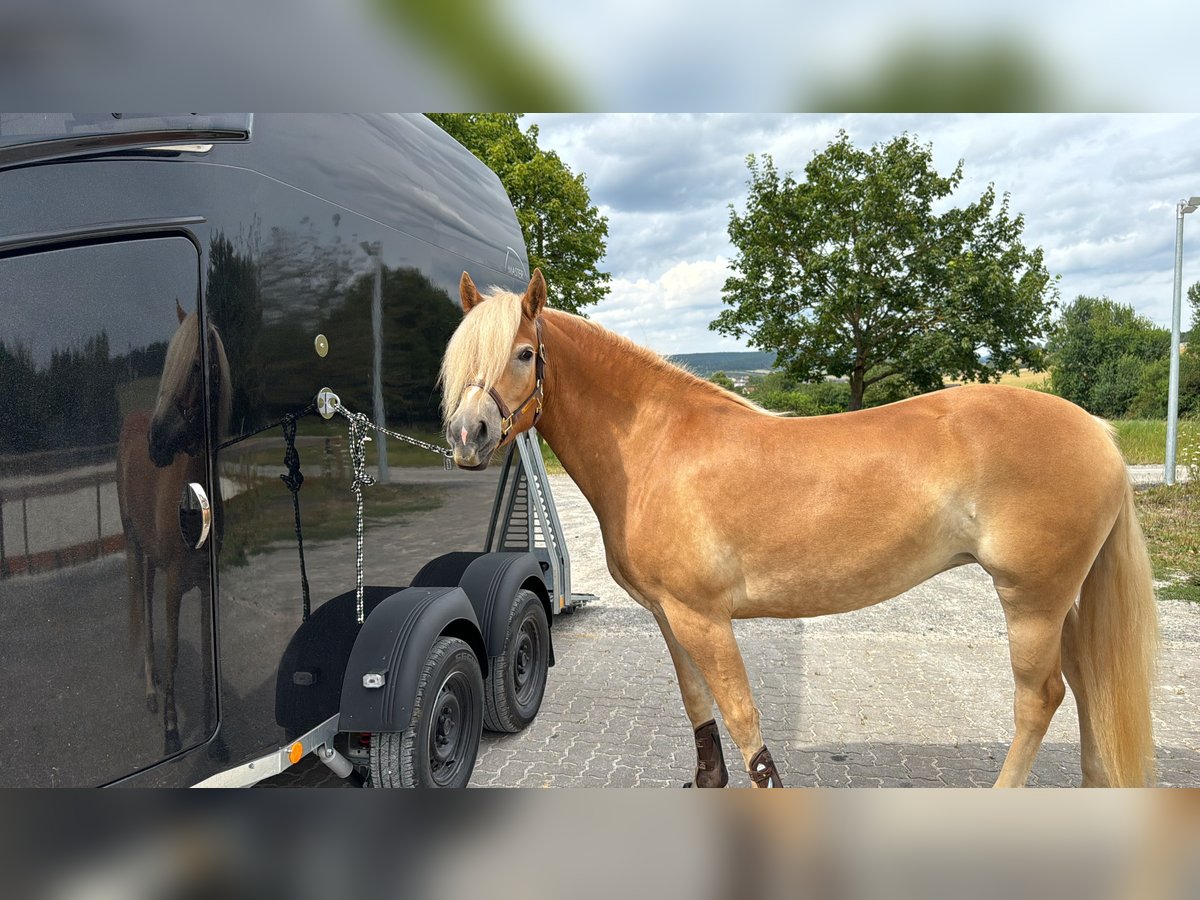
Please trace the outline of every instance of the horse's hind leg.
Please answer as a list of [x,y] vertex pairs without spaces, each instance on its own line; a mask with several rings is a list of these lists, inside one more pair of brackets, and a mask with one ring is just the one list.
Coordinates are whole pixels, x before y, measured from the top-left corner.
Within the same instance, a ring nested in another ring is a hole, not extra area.
[[998,587],[1007,622],[1011,663],[1015,682],[1014,713],[1016,732],[995,785],[999,787],[1022,787],[1027,780],[1047,729],[1065,694],[1062,674],[1061,651],[1063,623],[1069,603],[1047,604],[1045,592],[1012,587]]
[[670,600],[663,603],[662,607],[673,634],[702,674],[720,709],[726,726],[741,751],[752,781],[759,787],[782,787],[772,758],[762,739],[759,713],[753,700],[744,663],[729,618],[712,618],[676,601]]
[[724,761],[719,731],[713,718],[713,697],[701,672],[673,633],[664,613],[656,608],[654,613],[672,658],[685,708],[694,731],[698,762],[694,780],[684,787],[695,785],[700,788],[723,787],[728,783],[728,772]]
[[1075,698],[1079,721],[1081,743],[1082,783],[1084,787],[1097,787],[1108,786],[1108,780],[1096,745],[1085,688],[1079,666],[1078,611],[1074,603],[1069,610],[1064,625],[1062,639],[1063,670]]

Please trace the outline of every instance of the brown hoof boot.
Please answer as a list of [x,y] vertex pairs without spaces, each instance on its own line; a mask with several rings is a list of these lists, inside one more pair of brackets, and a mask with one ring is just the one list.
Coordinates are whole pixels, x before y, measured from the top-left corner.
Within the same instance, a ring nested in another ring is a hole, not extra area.
[[749,769],[749,775],[756,788],[779,788],[783,787],[782,783],[770,753],[765,745],[752,758]]
[[686,783],[683,787],[712,788],[724,788],[728,782],[728,772],[724,761],[719,733],[715,720],[710,720],[695,729],[695,739],[698,761],[695,781]]

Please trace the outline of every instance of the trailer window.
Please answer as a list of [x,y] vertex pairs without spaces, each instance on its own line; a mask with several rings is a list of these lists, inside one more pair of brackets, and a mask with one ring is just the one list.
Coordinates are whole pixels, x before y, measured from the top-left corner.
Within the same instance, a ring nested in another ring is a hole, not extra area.
[[[199,262],[194,244],[180,237],[80,246],[0,258],[0,433],[0,785],[86,785],[110,782],[202,740],[216,728],[212,710],[211,617],[207,556],[180,554],[174,507],[179,500],[156,495],[169,467],[187,467],[183,457],[204,447],[181,437],[154,447],[148,429],[159,401],[170,342],[196,307]],[[172,581],[183,585],[177,614],[171,601]],[[153,585],[149,605],[138,591],[139,585]],[[195,339],[171,352],[196,353]],[[177,659],[172,679],[167,673],[173,645]]]

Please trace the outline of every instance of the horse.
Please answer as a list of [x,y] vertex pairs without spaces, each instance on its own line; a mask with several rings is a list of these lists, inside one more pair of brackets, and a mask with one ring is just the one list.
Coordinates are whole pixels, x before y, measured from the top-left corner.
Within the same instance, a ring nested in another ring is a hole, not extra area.
[[657,621],[672,659],[697,748],[696,787],[723,787],[729,779],[713,714],[714,699],[756,788],[782,785],[766,743],[731,620],[754,617],[807,617],[851,611],[880,603],[954,567],[977,562],[992,578],[1005,616],[1015,690],[1015,732],[995,786],[1024,786],[1050,721],[1065,696],[1064,673],[1078,704],[1083,785],[1142,786],[1152,780],[1154,751],[1150,703],[1158,630],[1151,568],[1126,468],[1108,423],[1053,395],[996,385],[965,385],[861,411],[804,418],[780,417],[687,372],[589,320],[546,307],[546,280],[535,270],[523,296],[495,289],[482,296],[466,272],[459,283],[464,316],[448,344],[440,371],[447,439],[460,468],[483,469],[494,453],[534,424],[598,516],[611,576]]
[[[164,750],[168,755],[181,750],[174,688],[179,646],[179,619],[182,595],[193,588],[201,589],[201,617],[212,611],[208,548],[197,550],[185,545],[179,531],[179,502],[188,482],[206,482],[204,447],[204,403],[205,379],[200,356],[199,321],[196,313],[186,314],[176,300],[178,327],[169,342],[154,409],[131,411],[123,421],[117,449],[117,487],[120,513],[125,536],[130,640],[133,646],[142,645],[147,710],[157,712],[158,681],[154,650],[153,599],[156,569],[164,571],[167,646],[163,677]],[[231,415],[230,368],[218,330],[211,324],[207,327],[210,407],[214,414],[214,440],[227,430]],[[211,683],[212,664],[211,628],[201,628],[205,684]],[[205,725],[214,723],[210,692],[205,689]],[[220,496],[212,501],[216,533],[221,530]]]

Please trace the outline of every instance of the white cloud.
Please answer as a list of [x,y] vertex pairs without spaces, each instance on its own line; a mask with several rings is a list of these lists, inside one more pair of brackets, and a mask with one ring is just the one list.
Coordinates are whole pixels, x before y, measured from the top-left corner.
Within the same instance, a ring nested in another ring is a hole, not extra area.
[[[1064,302],[1080,294],[1108,295],[1163,325],[1170,325],[1176,199],[1200,193],[1200,115],[587,115],[530,115],[541,128],[541,145],[555,149],[576,171],[585,171],[592,197],[609,219],[608,253],[602,267],[613,275],[612,294],[593,314],[597,320],[665,353],[735,348],[737,343],[708,330],[707,325],[720,310],[726,262],[736,254],[727,237],[730,204],[741,210],[746,200],[746,154],[773,154],[779,169],[802,177],[805,164],[843,127],[860,146],[889,139],[904,130],[933,145],[935,167],[947,174],[962,158],[965,178],[954,199],[959,204],[975,200],[990,182],[1000,194],[1011,194],[1011,212],[1024,214],[1026,244],[1043,247],[1051,273],[1061,275],[1060,290]],[[1200,216],[1189,216],[1185,225],[1184,286],[1200,279]]]
[[655,278],[613,279],[609,296],[588,312],[594,320],[663,354],[748,349],[738,342],[709,330],[708,325],[722,309],[721,290],[729,273],[727,259],[717,259],[675,263]]

